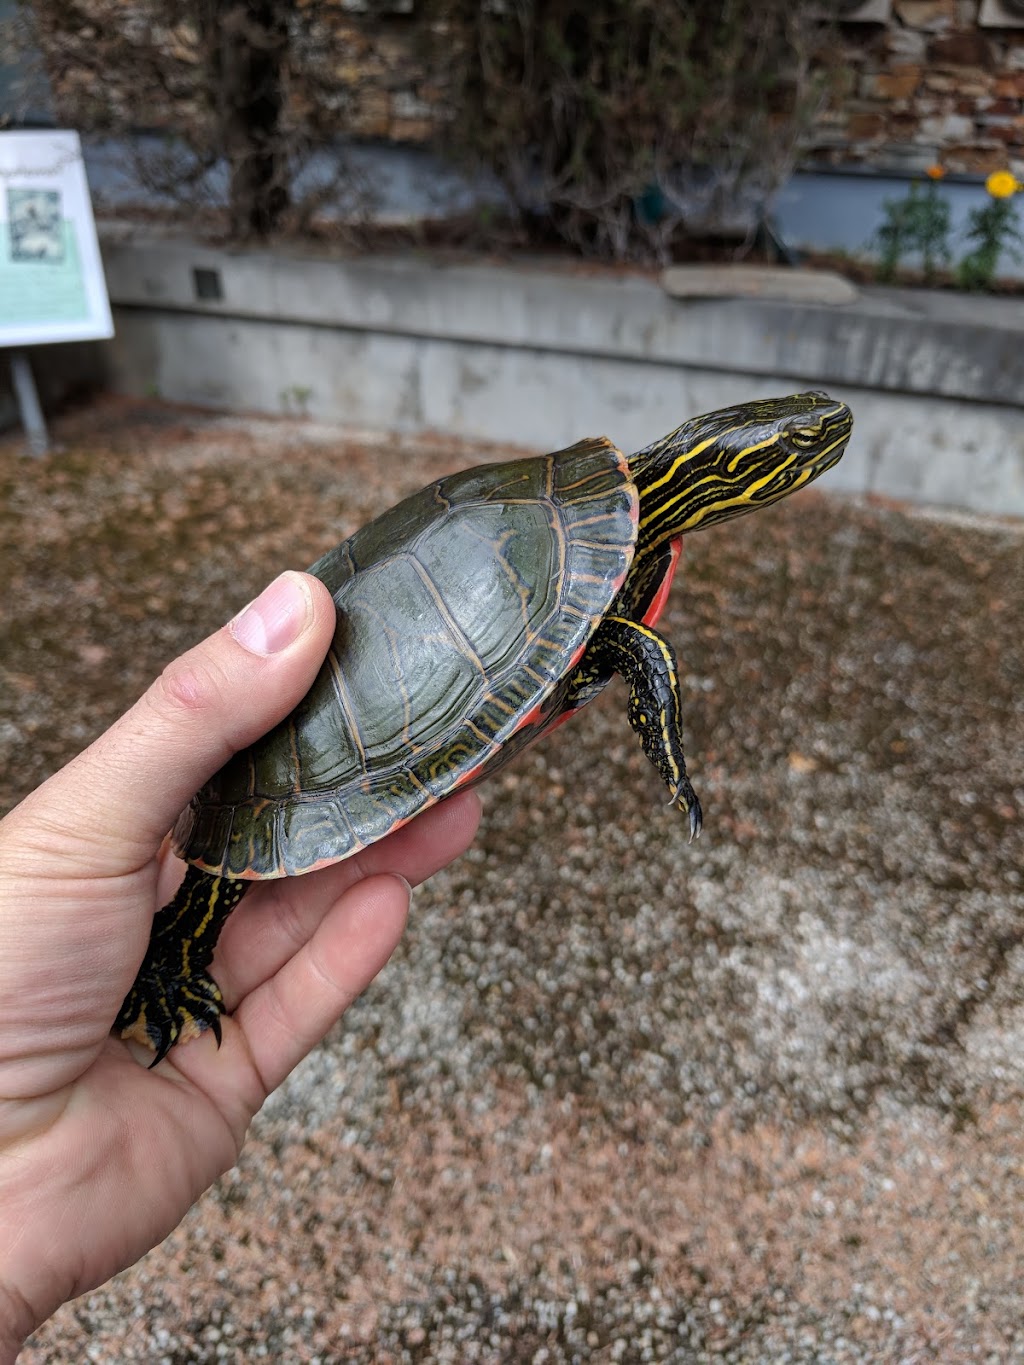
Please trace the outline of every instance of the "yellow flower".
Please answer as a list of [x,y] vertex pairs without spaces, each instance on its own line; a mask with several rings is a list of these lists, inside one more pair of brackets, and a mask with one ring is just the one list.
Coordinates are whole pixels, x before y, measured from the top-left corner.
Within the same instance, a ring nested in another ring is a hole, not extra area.
[[1024,187],[1010,171],[998,171],[989,175],[985,183],[986,192],[995,199],[1007,199]]
[[942,179],[946,173],[945,168],[940,164],[936,163],[926,167],[925,174],[933,181]]

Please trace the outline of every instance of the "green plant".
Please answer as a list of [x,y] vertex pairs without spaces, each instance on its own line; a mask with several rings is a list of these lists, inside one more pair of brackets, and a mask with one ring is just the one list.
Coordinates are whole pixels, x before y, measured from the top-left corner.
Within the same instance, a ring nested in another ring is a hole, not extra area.
[[[920,254],[926,283],[934,281],[939,267],[951,265],[949,205],[939,193],[938,183],[945,173],[938,165],[928,168],[929,184],[923,188],[918,181],[912,182],[905,197],[883,201],[884,219],[870,243],[878,251],[877,278],[891,281],[907,256]],[[964,289],[990,289],[1003,255],[1020,262],[1024,237],[1012,198],[1024,187],[1009,170],[991,173],[984,184],[989,202],[969,212],[965,237],[973,246],[955,266],[955,281]]]
[[313,393],[312,386],[293,384],[280,390],[279,395],[283,411],[290,416],[309,417],[309,403]]
[[966,289],[986,289],[991,287],[999,261],[1004,254],[1019,262],[1022,258],[1018,245],[1024,243],[1013,199],[1023,187],[1010,172],[997,172],[987,178],[986,190],[990,198],[986,204],[970,212],[966,237],[976,245],[957,265],[957,281]]
[[950,209],[948,203],[940,196],[937,183],[943,174],[940,167],[930,167],[928,184],[923,187],[916,181],[912,182],[904,198],[883,200],[884,221],[877,231],[874,242],[879,251],[878,276],[882,281],[891,281],[905,258],[917,253],[921,255],[924,277],[927,282],[934,281],[939,265],[949,265],[951,258],[949,243],[950,225]]

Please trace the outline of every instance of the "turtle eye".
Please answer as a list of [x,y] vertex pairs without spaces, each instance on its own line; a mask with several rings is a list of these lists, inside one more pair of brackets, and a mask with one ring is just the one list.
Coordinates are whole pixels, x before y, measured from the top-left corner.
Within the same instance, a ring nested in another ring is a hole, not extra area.
[[808,449],[814,447],[817,443],[819,439],[819,435],[817,431],[806,429],[799,429],[790,432],[789,437],[793,445],[800,449]]

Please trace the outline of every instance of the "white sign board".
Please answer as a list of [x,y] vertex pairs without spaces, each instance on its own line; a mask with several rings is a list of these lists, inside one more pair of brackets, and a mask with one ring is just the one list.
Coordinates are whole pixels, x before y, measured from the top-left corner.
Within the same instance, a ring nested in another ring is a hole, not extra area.
[[0,132],[0,347],[21,347],[41,343],[108,338],[114,333],[78,134],[65,131]]

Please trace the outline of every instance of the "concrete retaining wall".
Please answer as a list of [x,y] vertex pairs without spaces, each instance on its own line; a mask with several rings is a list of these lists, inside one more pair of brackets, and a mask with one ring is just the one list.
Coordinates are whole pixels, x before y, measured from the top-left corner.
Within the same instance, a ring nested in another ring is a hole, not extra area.
[[426,428],[550,449],[600,431],[632,450],[675,426],[689,414],[759,395],[823,386],[852,403],[858,424],[850,453],[830,479],[830,486],[1024,517],[1024,303],[913,291],[871,290],[842,308],[754,300],[672,300],[649,278],[531,265],[476,264],[419,254],[345,259],[256,251],[230,252],[174,240],[105,238],[104,256],[118,334],[107,353],[114,383],[123,390],[208,405],[307,414],[356,426],[410,430]]

